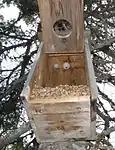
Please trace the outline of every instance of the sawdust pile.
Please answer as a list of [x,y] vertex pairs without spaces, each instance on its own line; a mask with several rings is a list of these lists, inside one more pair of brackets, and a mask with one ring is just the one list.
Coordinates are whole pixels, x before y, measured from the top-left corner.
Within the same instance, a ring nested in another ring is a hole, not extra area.
[[45,87],[45,88],[37,86],[38,85],[35,85],[32,92],[31,97],[31,98],[35,98],[35,97],[40,99],[51,98],[57,99],[62,98],[69,96],[85,96],[89,95],[89,90],[88,86],[84,85],[74,86],[76,85],[71,86],[67,85],[61,85],[54,87]]

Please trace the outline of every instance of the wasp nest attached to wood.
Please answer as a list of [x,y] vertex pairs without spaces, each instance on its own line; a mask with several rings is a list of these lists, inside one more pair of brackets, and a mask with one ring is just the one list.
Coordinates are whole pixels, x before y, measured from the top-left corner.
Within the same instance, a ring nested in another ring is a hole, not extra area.
[[48,98],[52,98],[56,99],[63,98],[69,96],[69,97],[72,96],[85,96],[89,95],[89,90],[88,86],[84,85],[77,85],[79,86],[71,85],[73,86],[65,85],[61,85],[54,87],[45,87],[45,88],[37,86],[38,85],[35,85],[32,92],[31,97],[32,98],[43,99]]

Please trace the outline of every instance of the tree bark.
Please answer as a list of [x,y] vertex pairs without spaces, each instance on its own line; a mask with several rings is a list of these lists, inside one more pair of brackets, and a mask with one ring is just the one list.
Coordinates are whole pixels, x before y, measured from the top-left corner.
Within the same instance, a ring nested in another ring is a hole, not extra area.
[[0,137],[0,149],[1,149],[11,143],[16,139],[20,137],[21,135],[25,133],[31,129],[30,122],[28,122],[26,123],[19,128],[9,133],[5,136],[4,137]]

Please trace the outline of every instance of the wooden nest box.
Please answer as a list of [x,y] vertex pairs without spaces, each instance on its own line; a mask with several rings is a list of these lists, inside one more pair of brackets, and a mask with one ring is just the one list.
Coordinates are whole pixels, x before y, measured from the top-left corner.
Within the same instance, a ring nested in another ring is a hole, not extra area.
[[79,140],[95,140],[96,133],[95,128],[95,122],[96,118],[95,113],[95,107],[97,96],[97,92],[93,67],[91,59],[89,46],[88,41],[88,35],[87,33],[84,39],[83,10],[83,0],[39,0],[39,7],[41,16],[43,41],[41,44],[32,68],[29,75],[22,94],[25,98],[27,102],[25,106],[27,110],[30,120],[32,126],[38,141],[44,142],[48,142],[65,141],[74,139]]

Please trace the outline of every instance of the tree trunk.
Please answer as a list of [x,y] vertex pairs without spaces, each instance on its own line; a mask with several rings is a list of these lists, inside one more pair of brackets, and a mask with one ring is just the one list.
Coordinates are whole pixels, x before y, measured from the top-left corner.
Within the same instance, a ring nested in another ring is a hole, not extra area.
[[39,149],[40,150],[86,150],[87,143],[85,142],[71,142],[67,141],[69,142],[63,142],[49,143],[44,143],[40,144]]

